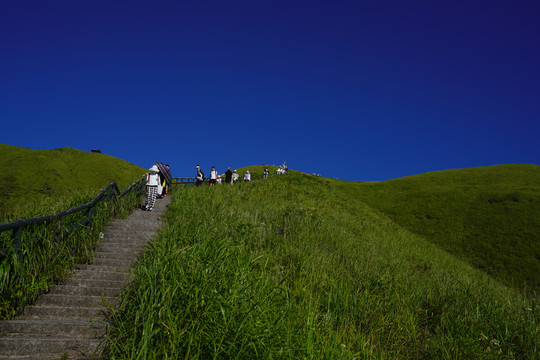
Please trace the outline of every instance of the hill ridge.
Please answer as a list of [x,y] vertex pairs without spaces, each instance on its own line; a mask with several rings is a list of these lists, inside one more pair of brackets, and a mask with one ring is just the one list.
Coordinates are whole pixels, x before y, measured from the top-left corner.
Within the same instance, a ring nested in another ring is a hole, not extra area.
[[373,208],[385,214],[397,224],[429,240],[452,254],[465,260],[469,263],[511,286],[529,291],[540,288],[540,280],[537,275],[540,271],[540,166],[529,164],[506,164],[479,168],[455,169],[427,173],[376,183],[355,182],[357,183],[335,182],[336,187],[350,197],[364,202]]
[[32,204],[44,202],[49,198],[57,199],[65,195],[77,193],[94,192],[106,186],[112,181],[116,181],[119,187],[125,187],[144,174],[147,170],[138,166],[106,154],[98,154],[86,152],[68,147],[49,150],[35,150],[3,144],[0,144],[0,151],[3,155],[0,159],[0,214],[13,211],[17,213],[22,211],[26,204]]

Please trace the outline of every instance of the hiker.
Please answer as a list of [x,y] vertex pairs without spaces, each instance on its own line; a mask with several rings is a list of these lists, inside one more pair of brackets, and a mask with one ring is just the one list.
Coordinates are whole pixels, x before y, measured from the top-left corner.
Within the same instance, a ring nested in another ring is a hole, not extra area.
[[268,178],[269,173],[269,169],[268,165],[265,165],[264,171],[263,173],[263,177],[264,179]]
[[248,170],[244,176],[244,181],[247,182],[245,181],[249,182],[251,180],[251,176],[249,172]]
[[221,173],[219,176],[218,174],[217,183],[218,184],[220,184],[221,186],[222,182],[222,178]]
[[163,191],[163,186],[161,180],[161,176],[157,186],[157,194],[156,198],[159,199],[163,198],[162,197]]
[[233,175],[231,170],[229,166],[227,170],[225,173],[225,183],[228,184],[232,184],[232,175]]
[[216,184],[217,180],[217,175],[218,177],[217,171],[216,171],[214,166],[212,166],[212,169],[210,173],[210,177],[209,184],[210,186],[214,186]]
[[163,173],[159,169],[159,167],[156,168],[158,168],[158,172],[159,178],[157,188],[157,193],[156,197],[157,199],[161,199],[163,196],[164,185],[163,184],[165,177]]
[[144,206],[141,210],[149,211],[153,210],[156,199],[158,188],[159,183],[160,185],[160,178],[159,171],[158,167],[155,165],[150,168],[150,172],[146,174],[146,201]]
[[[166,176],[163,176],[163,180],[162,185],[163,189],[161,198],[162,197],[165,197],[167,195],[169,187],[169,185],[165,177]],[[167,170],[169,170],[169,164],[164,165],[166,166]]]
[[236,169],[235,168],[233,175],[233,183],[234,183],[238,182],[239,176]]
[[200,169],[200,165],[196,165],[197,172],[196,181],[196,186],[200,186],[203,182],[205,180],[205,176],[201,168]]

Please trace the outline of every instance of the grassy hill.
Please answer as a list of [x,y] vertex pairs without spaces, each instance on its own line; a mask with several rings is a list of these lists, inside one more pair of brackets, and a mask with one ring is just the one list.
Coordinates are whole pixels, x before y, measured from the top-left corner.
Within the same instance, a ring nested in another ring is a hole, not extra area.
[[383,213],[400,226],[415,233],[509,285],[519,288],[540,290],[540,166],[523,164],[514,164],[434,172],[376,183],[362,183],[336,182],[335,186],[350,198],[367,204]]
[[[117,359],[152,358],[182,359],[186,358],[291,359],[531,359],[540,357],[540,316],[536,300],[503,285],[419,235],[409,230],[363,200],[362,184],[346,183],[292,172],[285,176],[272,176],[269,180],[211,187],[188,187],[173,194],[166,219],[167,223],[139,261],[134,271],[134,281],[124,293],[122,307],[113,311],[107,357]],[[412,184],[408,191],[418,191]]]
[[36,150],[0,144],[0,205],[0,215],[14,211],[19,212],[31,204],[43,202],[47,198],[58,199],[76,192],[94,192],[114,181],[123,189],[144,174],[146,170],[140,167],[109,155],[89,153],[71,148],[63,148],[51,150]]
[[[134,280],[123,296],[121,307],[112,311],[107,357],[117,359],[140,358],[269,358],[386,359],[390,358],[443,359],[540,359],[540,316],[537,297],[522,293],[521,288],[538,289],[540,216],[540,167],[532,165],[503,165],[483,168],[448,170],[377,183],[356,183],[322,178],[290,171],[289,175],[234,185],[179,188],[173,195],[164,227],[137,264]],[[147,170],[106,155],[93,154],[67,148],[43,151],[0,145],[0,201],[12,208],[51,197],[56,199],[74,191],[94,191],[115,180],[124,188]],[[242,175],[247,169],[262,176],[262,165],[238,169]]]

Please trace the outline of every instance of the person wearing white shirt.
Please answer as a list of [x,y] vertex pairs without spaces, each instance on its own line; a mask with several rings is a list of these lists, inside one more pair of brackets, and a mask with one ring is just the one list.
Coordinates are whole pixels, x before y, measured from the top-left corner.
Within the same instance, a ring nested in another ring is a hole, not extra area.
[[212,186],[216,184],[217,180],[217,175],[218,177],[217,171],[216,171],[214,166],[212,166],[212,171],[211,169],[210,176],[209,185]]
[[155,165],[150,168],[150,172],[146,174],[146,191],[147,195],[145,204],[142,210],[152,211],[154,207],[157,195],[158,190],[158,186],[160,183],[160,178],[159,171],[158,167]]

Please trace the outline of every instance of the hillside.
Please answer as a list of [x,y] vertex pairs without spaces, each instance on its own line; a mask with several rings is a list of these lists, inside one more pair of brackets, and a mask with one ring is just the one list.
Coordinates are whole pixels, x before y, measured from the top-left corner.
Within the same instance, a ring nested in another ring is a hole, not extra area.
[[540,319],[535,301],[501,284],[388,218],[385,214],[362,201],[354,189],[362,184],[346,183],[292,172],[265,180],[234,185],[187,187],[173,193],[166,220],[168,226],[163,228],[134,269],[134,280],[124,294],[122,306],[114,311],[107,356],[116,359],[154,358],[182,359],[186,358],[289,359],[531,359],[539,357]]
[[509,285],[523,289],[536,290],[540,289],[540,265],[540,166],[523,164],[514,164],[465,169],[459,169],[434,172],[376,183],[367,183],[335,182],[335,186],[350,198],[363,202],[385,214],[397,224],[406,229],[420,235],[431,242]]
[[51,150],[35,150],[3,144],[0,144],[0,214],[13,211],[17,211],[30,204],[43,201],[48,198],[59,198],[75,192],[94,192],[115,180],[121,189],[125,187],[143,175],[146,170],[140,167],[109,155],[89,153],[71,148],[63,148]]

